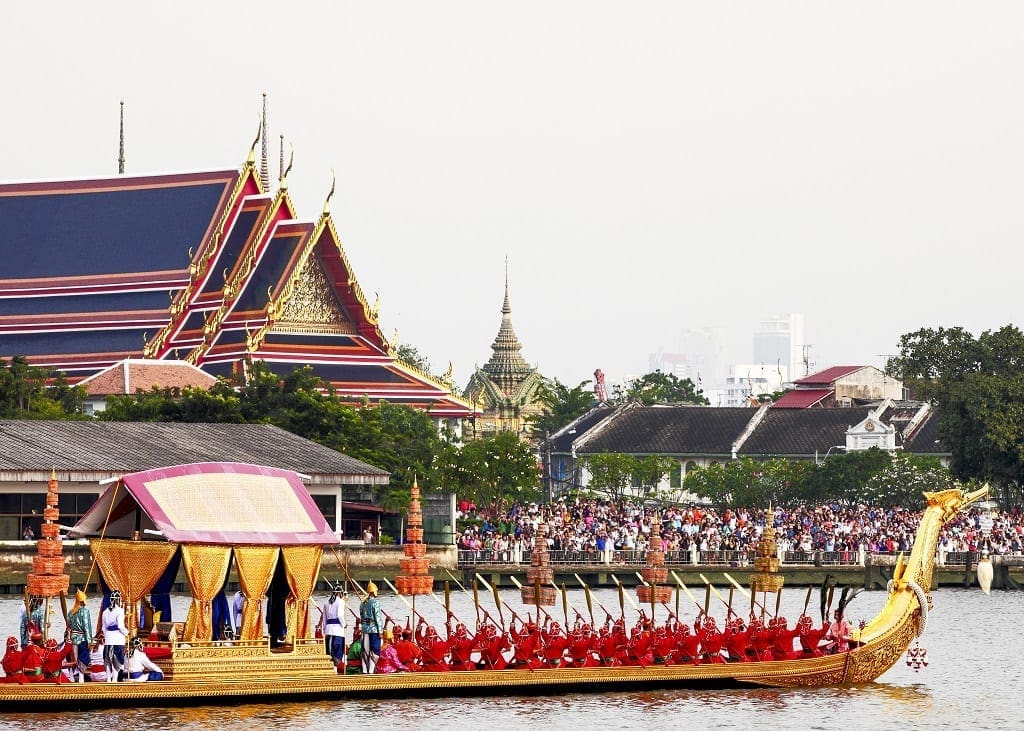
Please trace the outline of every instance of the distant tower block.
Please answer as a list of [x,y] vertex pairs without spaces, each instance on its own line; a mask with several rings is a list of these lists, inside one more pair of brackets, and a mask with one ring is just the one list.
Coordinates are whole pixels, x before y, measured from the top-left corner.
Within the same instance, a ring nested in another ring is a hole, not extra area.
[[642,603],[667,603],[671,598],[672,588],[663,584],[667,581],[668,571],[665,567],[665,560],[664,545],[660,535],[661,526],[660,519],[652,522],[650,543],[647,553],[647,563],[640,573],[646,583],[637,586],[637,599]]
[[784,576],[778,572],[780,561],[778,557],[773,511],[770,506],[765,517],[766,524],[760,540],[757,545],[755,561],[755,573],[750,575],[750,586],[753,593],[761,592],[772,593],[780,591],[784,583]]
[[424,533],[420,497],[420,491],[416,478],[411,489],[407,520],[406,541],[403,547],[404,557],[399,560],[401,573],[396,576],[395,582],[399,595],[424,595],[432,593],[433,577],[429,571],[429,560],[426,556],[426,546],[423,542]]
[[37,554],[33,559],[33,570],[27,577],[27,591],[30,596],[48,598],[60,596],[68,592],[70,577],[64,573],[65,558],[62,552],[62,544],[59,533],[58,484],[54,470],[48,483],[46,498],[46,505],[43,512],[44,519],[37,542]]
[[535,545],[531,555],[531,566],[526,570],[527,582],[521,587],[521,598],[524,605],[549,606],[554,606],[556,598],[556,591],[553,585],[553,570],[550,566],[550,559],[547,546],[548,525],[542,522],[538,527],[535,539]]

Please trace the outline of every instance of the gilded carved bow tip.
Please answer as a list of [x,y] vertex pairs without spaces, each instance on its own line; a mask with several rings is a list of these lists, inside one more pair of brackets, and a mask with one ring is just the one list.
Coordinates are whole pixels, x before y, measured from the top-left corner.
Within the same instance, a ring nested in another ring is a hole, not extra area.
[[933,492],[925,492],[924,495],[929,505],[937,506],[942,508],[945,516],[949,517],[989,494],[990,487],[987,483],[976,491],[968,492],[955,488]]

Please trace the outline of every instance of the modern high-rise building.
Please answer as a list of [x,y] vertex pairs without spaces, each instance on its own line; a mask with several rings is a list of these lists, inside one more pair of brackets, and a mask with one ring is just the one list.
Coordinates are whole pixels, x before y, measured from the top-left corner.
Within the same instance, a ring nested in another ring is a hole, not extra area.
[[753,363],[765,366],[774,366],[784,368],[792,381],[807,376],[808,371],[804,356],[805,345],[804,340],[804,326],[802,314],[792,313],[787,315],[775,316],[763,320],[753,336]]

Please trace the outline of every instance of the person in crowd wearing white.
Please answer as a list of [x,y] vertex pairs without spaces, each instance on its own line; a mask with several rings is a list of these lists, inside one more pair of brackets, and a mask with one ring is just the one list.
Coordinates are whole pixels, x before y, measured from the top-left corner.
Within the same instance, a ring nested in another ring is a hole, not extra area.
[[331,657],[336,667],[345,659],[345,634],[346,626],[344,613],[346,601],[342,599],[340,595],[343,591],[342,585],[338,584],[334,588],[321,610],[322,614],[323,632],[327,652]]
[[107,682],[115,682],[119,680],[119,675],[124,669],[126,660],[125,653],[125,647],[128,635],[128,631],[125,625],[125,615],[120,591],[115,590],[110,593],[108,607],[102,611],[101,620],[105,642],[104,655],[104,663],[107,674]]
[[128,679],[133,682],[158,681],[163,680],[163,674],[159,667],[149,659],[144,650],[142,639],[137,637],[132,639],[130,653],[127,660]]

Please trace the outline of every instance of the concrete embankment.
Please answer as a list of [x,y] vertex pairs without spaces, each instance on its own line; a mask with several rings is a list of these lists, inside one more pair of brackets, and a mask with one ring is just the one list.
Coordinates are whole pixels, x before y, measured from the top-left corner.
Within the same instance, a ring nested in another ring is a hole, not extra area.
[[[370,580],[382,583],[384,576],[391,580],[401,572],[402,547],[367,545],[353,541],[324,549],[320,589],[349,575],[361,584]],[[787,587],[820,585],[827,574],[835,575],[837,584],[860,586],[870,590],[884,590],[894,568],[896,557],[868,555],[864,565],[785,565],[780,569]],[[468,586],[479,573],[487,582],[502,588],[514,588],[513,578],[524,582],[527,566],[493,564],[459,565],[455,546],[429,546],[427,555],[433,575],[438,582],[454,578]],[[577,576],[592,587],[614,587],[617,580],[631,587],[640,582],[636,572],[642,567],[633,564],[553,564],[556,585],[579,588]],[[22,594],[35,554],[35,542],[0,542],[0,594]],[[716,585],[726,585],[725,572],[741,584],[747,585],[753,567],[742,566],[678,564],[669,566],[687,586],[703,586],[702,574]],[[87,541],[69,541],[64,544],[67,571],[73,588],[89,582],[91,592],[96,591],[97,575]],[[995,556],[993,589],[1024,589],[1024,557]],[[935,567],[932,589],[941,586],[977,587],[976,559],[964,564]],[[188,591],[186,576],[180,571],[174,591]],[[229,590],[237,587],[232,574],[228,579]]]

